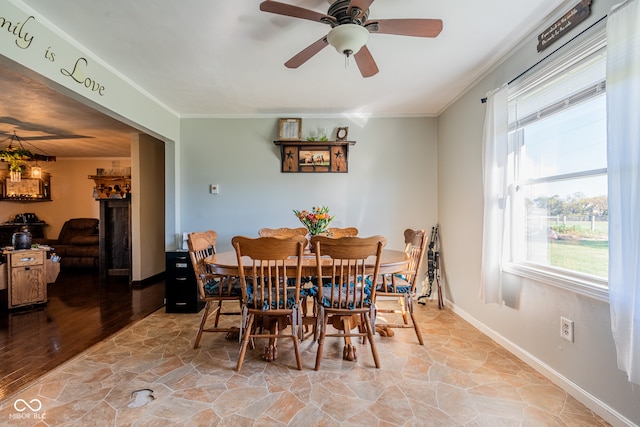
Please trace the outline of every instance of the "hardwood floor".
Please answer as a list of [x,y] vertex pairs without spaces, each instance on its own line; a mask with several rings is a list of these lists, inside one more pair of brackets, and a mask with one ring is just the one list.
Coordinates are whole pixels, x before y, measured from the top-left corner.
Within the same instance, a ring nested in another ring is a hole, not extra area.
[[44,306],[9,312],[7,308],[7,290],[0,291],[0,401],[22,389],[42,375],[125,327],[162,307],[165,292],[164,279],[141,289],[132,289],[126,276],[112,276],[105,280],[99,279],[97,270],[68,269],[61,272],[55,283],[48,285],[48,303]]

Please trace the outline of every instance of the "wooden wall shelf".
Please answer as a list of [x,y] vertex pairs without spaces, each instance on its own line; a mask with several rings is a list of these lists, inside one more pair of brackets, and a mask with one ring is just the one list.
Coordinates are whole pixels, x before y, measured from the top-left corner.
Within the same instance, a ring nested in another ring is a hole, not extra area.
[[117,199],[129,197],[131,186],[131,177],[123,175],[91,175],[87,178],[94,180],[95,184],[94,198],[97,200],[115,198]]
[[281,173],[348,173],[348,162],[349,146],[355,144],[355,141],[280,141],[278,140],[273,143],[281,147]]
[[0,201],[25,202],[34,202],[51,201],[51,187],[50,176],[47,172],[42,172],[40,177],[31,177],[31,175],[26,173],[22,173],[20,182],[11,182],[8,171],[0,171]]

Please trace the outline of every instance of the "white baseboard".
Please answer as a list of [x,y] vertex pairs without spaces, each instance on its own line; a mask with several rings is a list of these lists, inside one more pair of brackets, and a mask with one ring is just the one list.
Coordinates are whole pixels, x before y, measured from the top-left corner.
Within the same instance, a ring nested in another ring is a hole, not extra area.
[[565,391],[608,422],[614,426],[627,427],[637,427],[637,425],[594,396],[586,390],[582,388],[525,350],[488,327],[448,300],[445,300],[445,307],[458,315],[520,359]]

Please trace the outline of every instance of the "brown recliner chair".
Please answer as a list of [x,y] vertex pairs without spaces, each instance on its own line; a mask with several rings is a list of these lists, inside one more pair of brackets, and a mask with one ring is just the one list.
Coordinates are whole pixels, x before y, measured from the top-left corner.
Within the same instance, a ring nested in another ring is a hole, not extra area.
[[99,264],[99,229],[98,231],[99,220],[94,218],[74,218],[65,222],[60,232],[58,239],[33,239],[34,243],[42,244],[51,246],[54,252],[61,257],[61,267],[80,268],[98,268]]

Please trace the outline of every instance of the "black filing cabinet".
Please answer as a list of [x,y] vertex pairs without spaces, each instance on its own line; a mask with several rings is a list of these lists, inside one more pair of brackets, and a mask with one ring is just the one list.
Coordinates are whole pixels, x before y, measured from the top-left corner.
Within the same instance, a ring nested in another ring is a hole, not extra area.
[[177,250],[166,252],[166,273],[165,277],[166,285],[166,302],[165,307],[167,313],[198,313],[204,306],[204,302],[200,300],[195,275],[188,251]]

